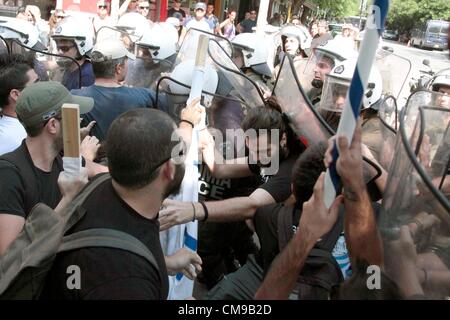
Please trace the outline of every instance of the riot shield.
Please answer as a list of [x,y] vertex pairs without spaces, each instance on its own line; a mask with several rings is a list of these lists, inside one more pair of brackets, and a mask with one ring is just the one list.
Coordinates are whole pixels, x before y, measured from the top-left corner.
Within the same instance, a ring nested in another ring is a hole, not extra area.
[[[210,36],[208,47],[208,53],[206,61],[207,66],[216,72],[218,77],[218,83],[216,92],[212,92],[204,89],[204,104],[207,108],[207,114],[210,115],[209,107],[213,108],[219,105],[223,109],[230,105],[232,109],[238,104],[242,110],[263,105],[264,101],[263,97],[256,84],[251,80],[241,73],[221,44],[214,38]],[[165,76],[158,81],[157,90],[157,96],[161,94],[166,97],[169,108],[169,114],[176,117],[179,116],[179,112],[187,100],[190,88],[173,78]],[[186,46],[182,46],[178,55],[176,62],[172,71],[179,65],[188,61],[193,61],[196,55],[185,51]],[[175,93],[169,89],[170,85],[175,83],[187,89],[184,93],[182,92]]]
[[128,69],[127,74],[125,80],[125,85],[133,87],[147,88],[155,90],[158,81],[162,74],[168,73],[173,67],[173,63],[169,60],[161,60],[153,59],[151,56],[139,54],[142,50],[138,49],[138,54],[135,61],[129,60],[128,65]]
[[17,40],[13,40],[11,43],[12,52],[31,54],[33,56],[34,64],[34,69],[41,81],[48,81],[48,80],[60,82],[64,85],[69,81],[75,84],[75,88],[81,88],[81,67],[75,59],[60,55],[37,50],[27,47]]
[[7,42],[7,40],[0,36],[0,54],[9,54],[10,51],[9,46]]
[[381,149],[379,155],[380,159],[378,160],[385,170],[389,170],[394,154],[395,149],[396,135],[398,128],[398,113],[396,99],[392,96],[388,96],[382,100],[379,106],[378,115],[379,120],[380,118],[380,129],[382,137],[382,142],[380,145]]
[[[289,55],[285,55],[280,68],[273,92],[284,113],[289,117],[291,125],[302,141],[307,145],[316,144],[320,142],[327,142],[330,137],[336,133],[328,123],[334,121],[339,121],[337,114],[335,120],[331,114],[319,114],[319,111],[313,107],[300,83],[294,62]],[[379,167],[369,160],[365,158],[364,173],[364,180],[369,183],[380,176],[381,172]],[[378,197],[374,195],[374,199]]]
[[295,67],[293,59],[289,55],[285,55],[281,64],[280,70],[275,84],[273,93],[276,97],[284,113],[288,115],[296,133],[308,141],[308,144],[315,144],[321,141],[327,141],[334,132],[312,106],[299,80],[297,71]]
[[391,51],[383,49],[378,49],[376,56],[375,64],[379,70],[382,77],[383,95],[386,96],[392,96],[397,100],[402,97],[409,97],[409,87],[405,85],[410,75],[412,66],[410,60],[407,59],[396,54]]
[[195,59],[197,50],[198,43],[200,35],[207,35],[211,39],[215,40],[224,50],[227,55],[231,58],[232,52],[232,44],[227,38],[212,34],[205,31],[193,28],[190,28],[187,32],[180,47],[180,48],[174,67],[182,61],[190,59]]
[[[450,181],[447,177],[450,155],[450,109],[434,107],[436,100],[432,99],[429,104],[413,108],[409,105],[402,111],[394,158],[389,173],[379,224],[384,243],[385,265],[387,274],[398,286],[406,297],[417,294],[424,294],[426,298],[440,299],[450,296],[448,277],[450,270],[450,204],[448,197],[450,193]],[[422,99],[421,95],[413,96],[408,102],[417,104],[416,98]],[[415,290],[411,291],[412,286]]]

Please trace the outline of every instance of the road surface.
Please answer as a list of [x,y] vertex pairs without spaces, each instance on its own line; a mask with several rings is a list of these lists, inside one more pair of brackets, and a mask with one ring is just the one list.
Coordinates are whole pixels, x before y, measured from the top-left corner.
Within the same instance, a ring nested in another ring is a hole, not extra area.
[[[383,40],[383,45],[391,47],[394,49],[394,53],[400,56],[400,57],[408,59],[411,63],[411,71],[404,87],[401,92],[399,99],[399,105],[403,106],[409,94],[409,83],[411,79],[420,77],[420,73],[419,70],[427,70],[427,67],[422,64],[423,60],[427,58],[430,62],[430,65],[433,71],[437,72],[443,69],[450,68],[450,58],[449,51],[437,51],[420,49],[413,47],[409,47],[394,41]],[[407,71],[406,67],[408,63],[401,60],[396,69],[391,72],[397,81],[404,76]]]

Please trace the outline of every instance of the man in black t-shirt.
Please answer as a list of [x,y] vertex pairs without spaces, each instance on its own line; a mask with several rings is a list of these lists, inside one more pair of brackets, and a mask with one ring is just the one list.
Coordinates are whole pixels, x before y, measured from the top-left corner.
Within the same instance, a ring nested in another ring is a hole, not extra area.
[[[214,141],[211,136],[209,142],[205,144],[203,151],[205,161],[214,177],[219,178],[237,178],[255,175],[259,177],[261,182],[259,187],[248,196],[232,198],[220,201],[212,201],[194,204],[197,220],[206,220],[214,222],[237,221],[252,219],[257,208],[270,204],[283,202],[291,197],[291,172],[295,161],[303,149],[303,145],[299,141],[283,116],[280,108],[273,97],[263,106],[249,110],[242,124],[245,135],[245,139],[248,150],[248,156],[241,158],[224,161],[220,154],[214,152]],[[190,221],[194,215],[192,204],[167,199],[164,203],[165,207],[160,213],[160,223],[163,230],[175,225]]]
[[64,103],[75,103],[79,105],[81,114],[87,112],[93,107],[93,99],[73,96],[64,86],[56,82],[39,82],[25,88],[17,100],[16,109],[17,116],[23,124],[27,133],[27,137],[16,151],[3,155],[0,159],[0,255],[4,253],[23,228],[25,221],[34,205],[41,202],[58,211],[63,209],[66,204],[71,201],[76,194],[86,182],[78,181],[68,185],[60,184],[58,188],[58,178],[62,169],[62,160],[60,154],[63,148],[61,113],[61,108]]
[[184,10],[182,9],[181,8],[181,0],[173,0],[173,7],[169,9],[167,13],[167,17],[174,17],[179,19],[181,24],[182,24],[184,19],[186,18],[186,14]]
[[238,24],[237,29],[239,33],[253,33],[253,27],[256,27],[257,21],[257,13],[254,9],[250,11],[250,15],[249,19],[246,19],[242,21]]
[[[180,160],[173,157],[172,151],[179,146],[180,141],[173,138],[177,136],[175,123],[166,113],[152,109],[136,109],[124,113],[113,122],[108,132],[106,153],[111,177],[97,187],[82,205],[85,215],[66,235],[85,230],[96,228],[106,228],[124,232],[141,241],[152,253],[158,265],[159,272],[143,258],[124,250],[108,248],[84,248],[58,254],[49,275],[43,295],[47,299],[80,299],[87,300],[110,299],[146,299],[159,300],[167,298],[169,288],[167,274],[174,275],[181,271],[191,279],[200,269],[201,260],[195,252],[182,249],[172,256],[164,257],[159,238],[158,212],[162,202],[166,197],[179,191],[184,174],[184,164],[177,164]],[[65,270],[72,265],[77,265],[81,271],[81,288],[72,290],[67,287],[68,275]],[[196,270],[190,270],[192,264]]]

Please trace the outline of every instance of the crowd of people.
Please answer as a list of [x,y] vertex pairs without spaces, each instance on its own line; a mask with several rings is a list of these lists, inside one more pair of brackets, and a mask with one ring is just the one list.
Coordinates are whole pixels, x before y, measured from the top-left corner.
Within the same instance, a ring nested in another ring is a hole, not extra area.
[[[347,25],[340,36],[332,36],[325,21],[314,22],[307,28],[294,14],[288,24],[277,13],[262,32],[256,32],[257,9],[252,10],[237,24],[237,10],[230,10],[222,23],[214,13],[214,5],[197,1],[192,16],[183,10],[179,0],[174,0],[166,22],[153,22],[148,11],[155,2],[125,0],[116,16],[111,15],[109,1],[97,1],[97,16],[91,19],[57,9],[46,24],[34,6],[28,6],[15,17],[0,21],[0,296],[8,298],[71,299],[173,299],[174,286],[184,277],[207,289],[201,299],[386,299],[445,298],[450,295],[450,207],[448,199],[450,83],[450,70],[444,70],[431,79],[426,90],[412,93],[406,106],[395,100],[400,91],[388,86],[388,75],[379,69],[393,53],[379,47],[361,103],[360,118],[351,141],[336,134],[358,58],[359,31]],[[68,103],[80,106],[80,157],[83,169],[74,176],[65,171],[62,107]],[[199,36],[207,34],[208,41],[201,96],[190,99],[190,88],[200,84],[193,82]],[[329,208],[324,203],[325,170],[334,168],[341,179],[338,195]],[[197,227],[182,234],[184,244],[172,253],[166,249],[176,227],[191,224]],[[81,271],[79,285],[68,286],[68,267],[77,266]],[[45,268],[45,277],[23,284],[27,271]],[[185,155],[198,154],[198,163],[188,164]],[[196,193],[195,200],[183,201],[179,194]],[[333,150],[335,144],[340,152],[335,164]],[[49,212],[63,218],[54,220]],[[192,296],[192,287],[184,297]],[[402,73],[393,67],[391,73]]]

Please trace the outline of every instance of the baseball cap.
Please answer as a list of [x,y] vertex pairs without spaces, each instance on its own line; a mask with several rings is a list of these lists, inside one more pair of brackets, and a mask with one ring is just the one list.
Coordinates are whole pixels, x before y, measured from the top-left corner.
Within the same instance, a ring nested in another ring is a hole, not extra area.
[[26,87],[22,92],[17,101],[16,108],[16,112],[19,118],[25,127],[32,127],[43,123],[60,112],[63,104],[67,103],[79,105],[80,115],[89,112],[93,107],[95,101],[91,98],[72,95],[63,85],[58,82],[52,81],[41,81]]
[[195,9],[193,10],[197,10],[200,9],[204,11],[206,11],[206,3],[202,2],[197,2],[195,6]]
[[[97,43],[94,47],[92,51],[91,57],[93,62],[101,62],[107,60],[112,60],[127,57],[130,59],[135,60],[135,55],[129,52],[122,41],[118,39],[107,39]],[[93,52],[97,52],[101,54],[100,57]]]

